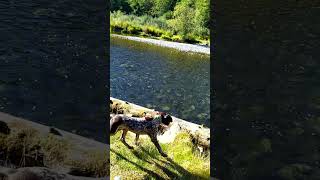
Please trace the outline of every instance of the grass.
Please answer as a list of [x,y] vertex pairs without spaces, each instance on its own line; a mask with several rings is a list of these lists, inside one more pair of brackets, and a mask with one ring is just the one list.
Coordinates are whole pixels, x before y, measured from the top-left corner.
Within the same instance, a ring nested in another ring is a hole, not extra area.
[[36,166],[39,167],[72,167],[73,170],[71,174],[80,176],[95,177],[105,177],[110,175],[109,168],[109,157],[105,151],[101,152],[97,151],[93,152],[86,152],[86,158],[81,161],[68,158],[73,151],[72,145],[66,140],[49,133],[47,136],[40,135],[39,132],[32,128],[19,124],[17,124],[12,127],[10,134],[4,134],[0,132],[0,166],[15,168]]
[[108,156],[106,151],[102,152],[98,152],[93,151],[89,152],[88,152],[86,156],[85,161],[73,161],[70,163],[73,167],[71,173],[69,174],[77,176],[96,177],[105,177],[110,175],[110,169],[109,164],[110,166],[109,156]]
[[[162,149],[170,156],[167,158],[162,157],[158,152],[156,148],[152,143],[149,138],[140,138],[140,145],[131,150],[124,146],[120,140],[121,132],[118,132],[117,134],[111,137],[111,146],[110,153],[111,165],[110,163],[111,179],[112,179],[116,176],[121,176],[122,179],[187,179],[185,180],[209,179],[210,175],[210,154],[206,155],[201,155],[195,148],[191,141],[189,134],[183,132],[177,135],[173,143],[167,144],[161,144]],[[134,134],[127,134],[127,142],[132,145],[134,144]]]
[[0,134],[0,158],[4,163],[4,165],[8,165],[16,167],[37,166],[47,166],[58,163],[63,163],[66,156],[67,156],[69,144],[62,140],[58,139],[52,135],[50,135],[47,137],[40,137],[38,132],[31,128],[23,128],[19,129],[16,129],[8,135]]
[[70,151],[71,145],[65,140],[59,139],[53,135],[51,134],[44,138],[38,138],[41,139],[40,145],[44,153],[44,157],[46,162],[47,162],[47,165],[52,164],[57,164],[64,163],[65,161],[66,158],[67,160],[68,152]]
[[127,35],[157,39],[178,42],[182,42],[186,43],[195,44],[209,45],[210,43],[209,37],[204,38],[193,34],[189,34],[182,36],[177,32],[174,31],[168,24],[166,19],[162,17],[158,18],[151,17],[146,15],[142,16],[128,15],[125,14],[120,11],[110,13],[110,32],[117,34]]

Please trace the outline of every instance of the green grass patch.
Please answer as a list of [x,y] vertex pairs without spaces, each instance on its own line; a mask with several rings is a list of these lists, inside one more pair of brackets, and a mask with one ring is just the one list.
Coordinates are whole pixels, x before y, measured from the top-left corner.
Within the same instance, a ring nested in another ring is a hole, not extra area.
[[[197,151],[191,141],[189,134],[183,132],[179,134],[172,143],[166,144],[161,144],[162,149],[167,153],[169,157],[165,158],[160,155],[155,147],[148,137],[146,138],[140,138],[140,146],[134,146],[133,150],[128,149],[120,140],[121,132],[119,132],[111,138],[110,162],[111,180],[116,176],[121,176],[122,179],[188,179],[192,180],[203,179],[209,179],[210,175],[210,154],[203,156]],[[127,141],[130,145],[134,145],[134,135],[130,133],[127,136]]]

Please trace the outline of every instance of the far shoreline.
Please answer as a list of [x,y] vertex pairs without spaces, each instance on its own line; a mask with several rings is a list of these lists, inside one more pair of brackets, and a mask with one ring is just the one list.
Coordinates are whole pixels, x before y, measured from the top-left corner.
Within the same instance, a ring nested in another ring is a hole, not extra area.
[[116,34],[111,34],[111,37],[115,37],[130,40],[140,42],[147,43],[159,46],[176,49],[177,50],[185,52],[198,53],[200,53],[210,55],[210,47],[206,46],[191,44],[176,42],[161,40],[156,39],[144,38],[133,36],[122,35]]

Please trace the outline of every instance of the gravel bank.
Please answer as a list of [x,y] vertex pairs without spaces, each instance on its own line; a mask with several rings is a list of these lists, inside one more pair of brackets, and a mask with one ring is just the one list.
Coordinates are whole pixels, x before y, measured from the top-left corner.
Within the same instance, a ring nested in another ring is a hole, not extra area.
[[202,53],[210,55],[210,48],[205,46],[190,44],[174,42],[167,41],[161,40],[152,39],[129,36],[126,36],[114,34],[112,34],[111,37],[116,37],[131,40],[136,41],[153,44],[156,45],[165,47],[177,49],[177,50],[187,52]]

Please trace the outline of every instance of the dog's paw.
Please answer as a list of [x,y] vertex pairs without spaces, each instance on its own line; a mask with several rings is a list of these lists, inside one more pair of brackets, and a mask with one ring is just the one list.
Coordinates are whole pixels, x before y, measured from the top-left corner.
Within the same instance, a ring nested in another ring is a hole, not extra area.
[[134,147],[132,146],[128,146],[129,149],[134,149]]

